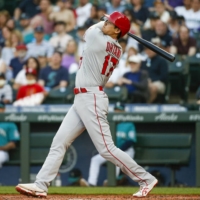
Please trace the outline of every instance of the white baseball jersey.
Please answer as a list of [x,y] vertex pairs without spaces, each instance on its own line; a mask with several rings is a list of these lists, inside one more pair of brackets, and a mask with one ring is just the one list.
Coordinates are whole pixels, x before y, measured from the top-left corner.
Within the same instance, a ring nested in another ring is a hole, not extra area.
[[118,42],[114,39],[109,36],[104,34],[101,30],[103,26],[104,22],[101,22],[97,24],[88,29],[85,34],[84,38],[86,42],[82,55],[80,59],[80,68],[77,73],[76,80],[76,87],[85,87],[104,86],[108,80],[111,75],[113,71],[116,67],[122,54],[122,49]]

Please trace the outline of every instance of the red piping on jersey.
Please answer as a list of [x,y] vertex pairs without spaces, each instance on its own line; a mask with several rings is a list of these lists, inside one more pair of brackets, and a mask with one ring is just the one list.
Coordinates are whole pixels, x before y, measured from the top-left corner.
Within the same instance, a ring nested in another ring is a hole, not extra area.
[[104,135],[102,131],[102,128],[100,123],[98,114],[96,108],[96,95],[94,94],[95,107],[95,111],[97,118],[100,129],[100,131],[102,135],[103,140],[107,150],[112,156],[122,164],[123,164],[124,167],[131,173],[140,180],[144,182],[145,182],[146,185],[148,185],[145,180],[143,180],[130,170],[125,164],[112,154],[110,150],[109,150],[105,140]]

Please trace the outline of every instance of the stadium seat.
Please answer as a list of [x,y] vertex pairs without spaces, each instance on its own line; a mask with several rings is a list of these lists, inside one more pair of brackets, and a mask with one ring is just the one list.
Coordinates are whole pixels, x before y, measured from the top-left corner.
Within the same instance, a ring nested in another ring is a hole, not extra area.
[[60,89],[54,89],[50,91],[47,97],[44,101],[43,104],[59,104],[72,103],[72,102],[74,95],[72,88],[68,87],[67,87],[65,91],[61,91]]
[[182,56],[178,55],[177,54],[175,62],[169,63],[169,74],[170,90],[170,95],[174,94],[179,96],[183,102],[187,102],[188,100],[189,87],[190,83],[189,64],[188,59],[183,59]]
[[187,58],[187,62],[189,63],[189,72],[191,77],[190,88],[192,90],[196,91],[196,90],[200,84],[200,53],[196,53],[194,56],[190,57]]
[[76,73],[72,73],[74,74],[69,74],[69,87],[74,88],[75,87],[75,83]]
[[126,101],[128,97],[128,92],[126,87],[124,86],[115,86],[112,88],[104,88],[105,93],[108,95],[109,101],[110,103],[114,103],[118,101],[125,102],[126,102]]

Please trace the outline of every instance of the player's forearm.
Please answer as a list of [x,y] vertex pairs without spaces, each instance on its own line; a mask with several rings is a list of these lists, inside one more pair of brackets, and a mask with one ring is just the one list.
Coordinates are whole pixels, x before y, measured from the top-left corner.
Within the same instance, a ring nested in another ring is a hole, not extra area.
[[8,151],[15,148],[16,146],[14,142],[9,142],[9,143],[5,145],[0,147],[0,150],[4,151]]

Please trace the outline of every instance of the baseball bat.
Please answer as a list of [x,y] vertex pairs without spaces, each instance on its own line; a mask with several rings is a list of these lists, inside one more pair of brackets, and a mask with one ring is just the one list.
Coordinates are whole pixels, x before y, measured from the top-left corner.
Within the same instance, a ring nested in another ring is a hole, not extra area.
[[165,51],[152,43],[148,41],[133,34],[129,32],[128,35],[139,42],[140,43],[150,49],[163,57],[168,60],[172,62],[175,60],[175,56]]

